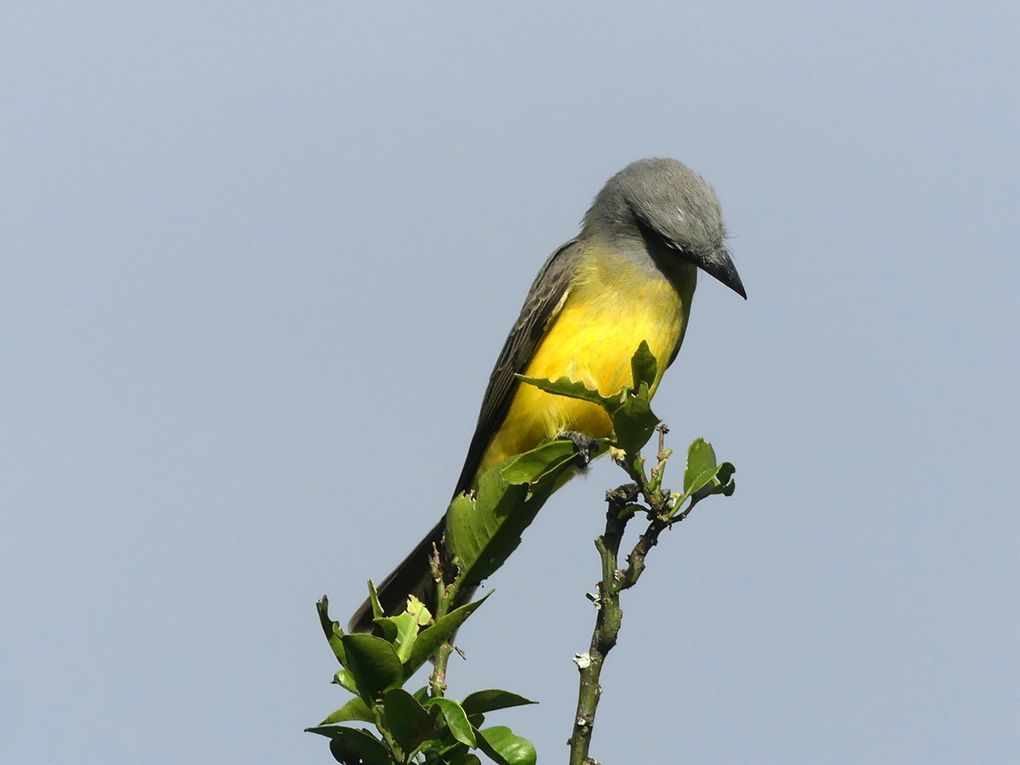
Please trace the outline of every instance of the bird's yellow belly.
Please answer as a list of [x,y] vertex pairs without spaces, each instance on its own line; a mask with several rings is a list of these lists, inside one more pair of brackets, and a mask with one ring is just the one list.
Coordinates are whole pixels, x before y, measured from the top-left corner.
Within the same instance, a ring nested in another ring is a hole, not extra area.
[[[622,291],[620,287],[620,274],[612,274],[615,283],[611,287],[591,278],[572,292],[540,344],[524,373],[535,378],[556,379],[565,376],[609,396],[632,383],[630,360],[641,342],[646,341],[658,361],[657,386],[665,367],[682,338],[694,284],[682,295],[672,283],[663,278],[635,280]],[[611,423],[602,409],[595,404],[548,393],[523,383],[518,386],[504,422],[492,439],[482,458],[477,475],[510,456],[529,450],[542,441],[565,431],[575,431],[594,437],[603,437],[611,434]]]

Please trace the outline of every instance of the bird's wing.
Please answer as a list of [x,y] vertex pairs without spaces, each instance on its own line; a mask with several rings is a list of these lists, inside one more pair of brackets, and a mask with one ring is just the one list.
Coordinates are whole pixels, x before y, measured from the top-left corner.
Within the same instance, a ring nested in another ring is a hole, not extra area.
[[546,332],[564,304],[581,246],[576,239],[563,245],[548,258],[536,277],[526,298],[519,317],[510,332],[496,362],[483,398],[478,421],[454,495],[470,489],[482,457],[491,439],[503,422],[519,382],[514,374],[524,372]]

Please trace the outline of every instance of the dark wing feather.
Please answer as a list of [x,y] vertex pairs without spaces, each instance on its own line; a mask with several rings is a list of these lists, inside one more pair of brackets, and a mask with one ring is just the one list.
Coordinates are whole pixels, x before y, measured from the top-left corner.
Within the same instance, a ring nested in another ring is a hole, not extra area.
[[470,489],[482,457],[493,435],[502,424],[519,383],[514,374],[523,373],[555,316],[568,289],[580,248],[577,239],[563,245],[548,258],[536,277],[526,298],[519,317],[509,334],[493,369],[482,403],[478,421],[454,495]]

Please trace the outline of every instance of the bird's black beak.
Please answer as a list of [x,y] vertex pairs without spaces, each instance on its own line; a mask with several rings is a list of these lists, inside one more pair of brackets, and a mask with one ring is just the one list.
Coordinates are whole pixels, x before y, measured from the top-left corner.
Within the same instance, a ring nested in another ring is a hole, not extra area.
[[746,300],[747,295],[739,275],[734,265],[729,252],[725,246],[721,246],[708,255],[695,257],[695,264],[700,268],[734,291]]

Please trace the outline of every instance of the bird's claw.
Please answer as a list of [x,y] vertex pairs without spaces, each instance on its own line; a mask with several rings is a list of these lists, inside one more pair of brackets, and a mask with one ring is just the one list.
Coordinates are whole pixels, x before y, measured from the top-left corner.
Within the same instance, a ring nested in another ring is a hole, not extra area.
[[564,431],[559,434],[559,438],[570,440],[574,445],[577,453],[577,457],[581,467],[586,467],[597,454],[599,445],[599,440],[580,432],[574,431]]

